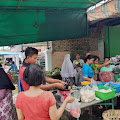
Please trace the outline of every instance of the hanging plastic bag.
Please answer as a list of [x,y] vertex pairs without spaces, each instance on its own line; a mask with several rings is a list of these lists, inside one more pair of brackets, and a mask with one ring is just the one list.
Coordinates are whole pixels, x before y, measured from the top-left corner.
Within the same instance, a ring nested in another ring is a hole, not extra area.
[[73,103],[71,103],[70,113],[73,117],[78,118],[80,117],[81,111],[79,107],[79,105],[78,101],[75,100]]

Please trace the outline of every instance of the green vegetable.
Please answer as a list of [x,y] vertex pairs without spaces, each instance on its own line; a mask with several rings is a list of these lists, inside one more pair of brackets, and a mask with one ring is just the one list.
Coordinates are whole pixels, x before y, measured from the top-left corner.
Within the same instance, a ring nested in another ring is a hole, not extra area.
[[56,75],[60,75],[61,69],[62,68],[55,67],[57,68],[52,69],[54,70],[48,71],[45,72],[47,78],[48,77],[55,76]]

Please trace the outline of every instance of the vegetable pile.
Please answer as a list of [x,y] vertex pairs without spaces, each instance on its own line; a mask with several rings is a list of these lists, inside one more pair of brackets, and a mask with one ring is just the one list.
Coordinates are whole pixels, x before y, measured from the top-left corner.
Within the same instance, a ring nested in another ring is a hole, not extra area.
[[57,68],[52,69],[54,70],[48,71],[45,72],[46,76],[47,77],[51,77],[56,75],[60,75],[61,69],[62,68],[55,67]]

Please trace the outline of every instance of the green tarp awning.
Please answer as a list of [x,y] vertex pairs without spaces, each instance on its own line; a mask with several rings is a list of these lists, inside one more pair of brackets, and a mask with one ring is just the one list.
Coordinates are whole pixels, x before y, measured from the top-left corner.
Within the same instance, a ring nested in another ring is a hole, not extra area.
[[86,36],[88,32],[88,25],[86,12],[87,8],[91,6],[100,1],[101,0],[0,0],[0,46],[14,45],[17,44],[28,43],[44,41],[60,40],[65,39],[71,39]]

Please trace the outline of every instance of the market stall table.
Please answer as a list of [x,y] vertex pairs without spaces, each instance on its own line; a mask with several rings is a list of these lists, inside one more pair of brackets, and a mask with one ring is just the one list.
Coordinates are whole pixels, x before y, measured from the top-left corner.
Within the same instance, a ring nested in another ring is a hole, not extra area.
[[[80,102],[81,104],[80,105],[80,109],[87,108],[85,107],[90,107],[91,109],[91,117],[92,115],[92,106],[95,105],[105,105],[106,106],[111,105],[113,110],[114,108],[114,98],[115,98],[120,95],[120,93],[116,93],[118,94],[115,94],[115,97],[111,99],[111,102],[107,100],[108,101],[102,100],[95,100],[91,102],[87,103]],[[60,96],[56,95],[55,96],[57,103],[57,105],[61,106],[62,104],[60,101]],[[77,94],[73,96],[76,97],[74,98],[81,99],[77,97],[80,95],[76,95],[80,93],[77,92]],[[66,108],[66,111],[70,112],[70,110]],[[79,120],[78,118],[77,120]]]

